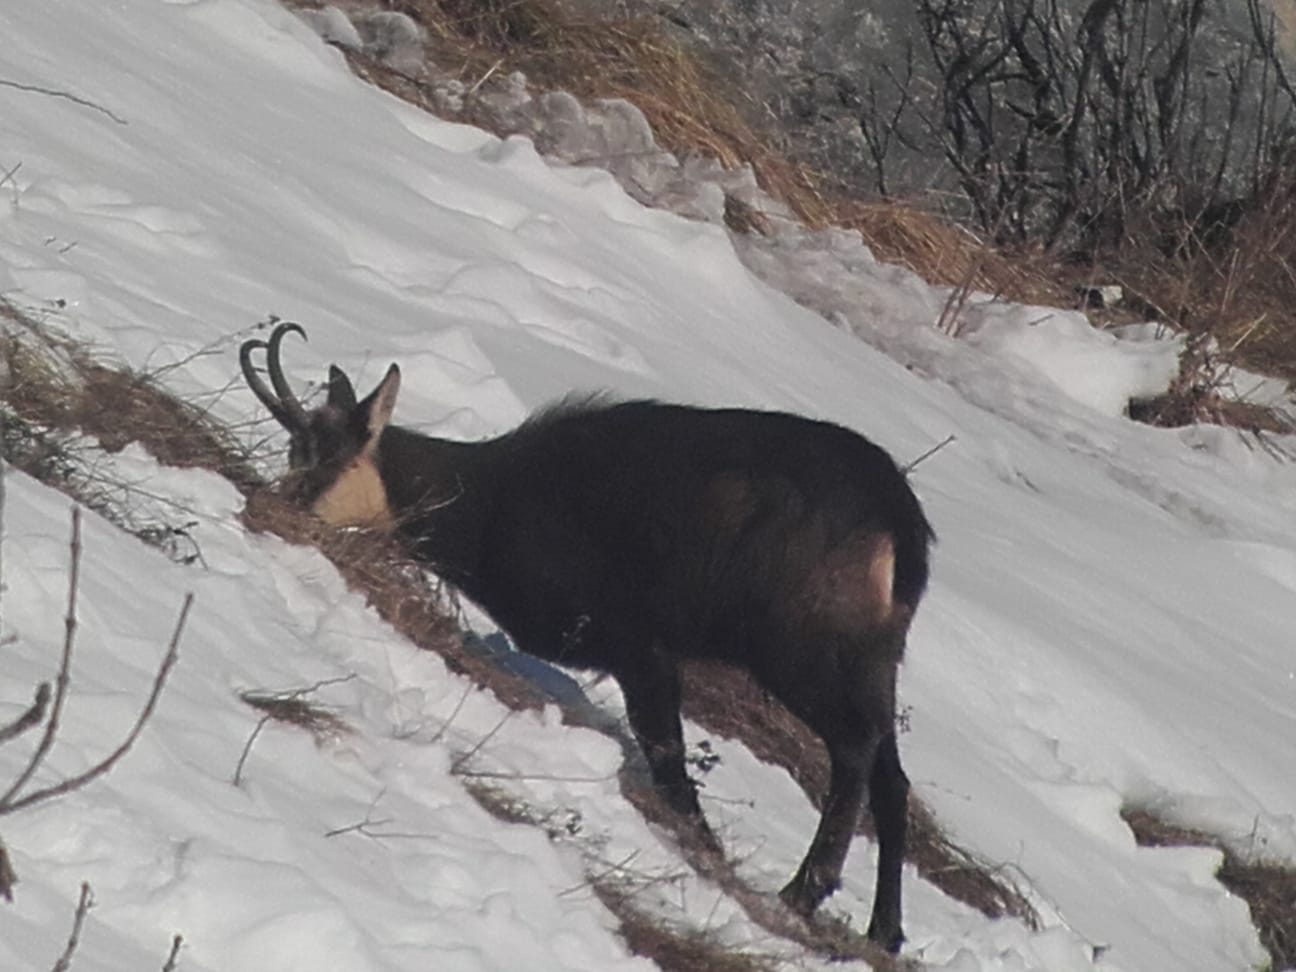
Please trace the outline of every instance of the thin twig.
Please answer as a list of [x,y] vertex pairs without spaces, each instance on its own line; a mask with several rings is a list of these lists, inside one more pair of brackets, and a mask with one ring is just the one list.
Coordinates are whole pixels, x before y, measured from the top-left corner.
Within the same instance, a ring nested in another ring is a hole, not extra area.
[[484,735],[474,746],[459,756],[452,762],[450,770],[452,775],[459,775],[464,765],[474,757],[504,726],[519,711],[510,709],[489,732]]
[[[458,768],[453,772],[465,779],[503,780],[516,782],[541,781],[576,783],[604,783],[616,777],[615,772],[600,776],[588,775],[533,774],[497,771],[475,771]],[[746,801],[731,801],[740,805],[748,805]]]
[[79,943],[79,939],[86,915],[94,903],[89,882],[82,882],[79,901],[76,911],[72,928],[65,949],[52,968],[52,972],[66,972],[70,967],[72,957]]
[[161,972],[175,972],[178,964],[178,956],[184,940],[180,934],[175,934],[170,952]]
[[0,187],[3,187],[7,182],[11,184],[13,188],[13,198],[16,206],[20,195],[20,189],[17,182],[13,177],[19,170],[22,166],[24,162],[20,161],[3,173],[0,177]]
[[83,98],[65,91],[21,83],[5,79],[0,79],[0,86],[10,87],[18,90],[46,95],[66,99],[79,105],[93,109],[105,115],[120,125],[128,125],[127,121],[109,109]]
[[364,819],[356,823],[331,829],[325,832],[324,837],[330,838],[351,833],[358,833],[374,840],[398,838],[437,839],[439,835],[428,833],[406,832],[395,831],[375,832],[369,828],[382,826],[393,822],[392,818],[373,819],[372,813],[386,792],[385,787],[374,797],[366,811]]
[[503,64],[503,59],[499,59],[465,92],[465,96],[469,96],[475,93]]
[[916,458],[907,464],[901,467],[901,471],[906,477],[920,464],[945,447],[956,441],[956,435],[950,434],[943,440],[934,446],[925,451]]
[[599,882],[604,881],[614,874],[623,873],[628,870],[628,865],[641,854],[641,849],[635,848],[619,861],[612,862],[606,861],[599,861],[604,865],[604,869],[601,873],[589,875],[581,882],[561,890],[557,893],[557,897],[565,897],[591,887]]
[[464,692],[451,712],[442,725],[430,739],[428,744],[434,744],[441,739],[453,723],[465,704],[469,696],[478,686],[470,680],[465,687]]
[[260,719],[246,742],[236,766],[232,782],[237,787],[241,785],[243,768],[256,739],[264,727],[273,717],[269,715],[265,715]]
[[[355,672],[347,675],[320,680],[310,686],[301,688],[268,693],[249,690],[240,693],[240,698],[251,706],[267,713],[258,722],[245,744],[237,763],[232,782],[235,787],[241,786],[243,770],[255,741],[266,724],[273,719],[280,721],[297,721],[283,718],[270,707],[274,704],[299,700],[321,688],[350,681],[356,677]],[[333,722],[329,728],[345,733],[348,729],[343,722],[331,713],[321,712],[321,717]]]

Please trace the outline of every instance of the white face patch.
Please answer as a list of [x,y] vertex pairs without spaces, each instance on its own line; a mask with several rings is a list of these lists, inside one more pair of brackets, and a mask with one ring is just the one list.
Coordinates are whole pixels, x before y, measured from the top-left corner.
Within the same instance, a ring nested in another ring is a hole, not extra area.
[[360,526],[389,531],[394,527],[394,520],[384,485],[370,455],[366,452],[357,457],[319,497],[312,505],[312,512],[321,519],[333,526]]

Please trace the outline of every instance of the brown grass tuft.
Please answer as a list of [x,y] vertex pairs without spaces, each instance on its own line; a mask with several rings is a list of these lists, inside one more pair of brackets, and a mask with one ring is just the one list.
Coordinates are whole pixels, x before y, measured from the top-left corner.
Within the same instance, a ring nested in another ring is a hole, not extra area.
[[[712,63],[706,51],[670,35],[660,18],[592,15],[558,0],[392,0],[388,6],[412,17],[428,31],[427,59],[471,86],[521,70],[538,89],[564,89],[582,99],[622,98],[633,102],[650,121],[660,145],[677,154],[711,157],[730,169],[749,162],[763,188],[812,225],[825,225],[830,219],[830,206],[820,193],[814,173],[776,150],[768,133],[761,133],[747,120],[759,113],[758,106],[740,104],[730,97],[719,66]],[[351,57],[353,65],[365,77],[426,108],[435,109],[416,80],[362,58]],[[365,9],[367,0],[344,0],[339,5],[349,10]],[[294,0],[298,6],[320,6],[319,0]]]
[[[665,972],[771,972],[779,966],[772,958],[735,951],[704,931],[679,926],[665,918],[651,914],[635,903],[636,894],[663,879],[647,875],[638,880],[629,874],[628,865],[612,865],[574,890],[588,889],[619,920],[621,936],[632,953],[648,958]],[[528,825],[544,829],[554,841],[573,835],[567,826],[556,826],[554,821],[496,787],[478,779],[463,779],[464,786],[481,807],[494,817],[507,823]]]
[[592,892],[619,919],[621,936],[632,953],[649,958],[664,972],[773,972],[780,966],[774,959],[735,951],[704,931],[676,927],[634,905],[634,892],[613,881],[597,880],[591,883]]
[[1231,892],[1247,902],[1262,943],[1271,955],[1271,969],[1296,968],[1296,866],[1268,862],[1248,861],[1232,850],[1219,838],[1203,831],[1172,823],[1151,809],[1127,807],[1121,813],[1139,845],[1153,847],[1181,846],[1214,847],[1223,852],[1224,860],[1217,874],[1218,879]]
[[977,290],[1015,301],[1052,306],[1065,306],[1073,300],[1069,287],[1060,279],[1055,263],[1041,254],[1026,251],[1010,254],[998,250],[962,226],[924,209],[919,202],[866,200],[835,195],[830,202],[832,223],[859,231],[871,251],[881,261],[905,266],[928,282]]
[[302,692],[271,693],[256,691],[245,691],[240,693],[240,699],[272,720],[304,729],[318,741],[322,741],[351,733],[352,729],[343,719],[329,709],[304,697]]
[[108,452],[119,451],[131,442],[139,442],[162,463],[179,467],[211,469],[225,476],[241,488],[250,488],[261,481],[230,432],[196,405],[178,398],[163,388],[154,375],[111,366],[97,359],[81,345],[59,336],[9,302],[0,300],[0,317],[17,325],[0,331],[0,368],[5,376],[0,384],[0,399],[20,420],[50,429],[94,435]]
[[1288,416],[1276,409],[1238,399],[1230,388],[1232,370],[1214,348],[1214,337],[1208,332],[1199,332],[1188,337],[1178,373],[1168,390],[1155,398],[1130,402],[1129,412],[1130,418],[1152,425],[1175,428],[1201,423],[1231,426],[1255,432],[1280,434],[1296,432],[1296,427]]

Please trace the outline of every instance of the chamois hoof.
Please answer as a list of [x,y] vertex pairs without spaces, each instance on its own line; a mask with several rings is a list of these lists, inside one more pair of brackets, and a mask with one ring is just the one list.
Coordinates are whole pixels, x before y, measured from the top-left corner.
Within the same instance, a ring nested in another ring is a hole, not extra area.
[[818,908],[821,903],[839,887],[839,882],[827,883],[813,878],[801,870],[792,879],[779,893],[779,897],[788,908],[805,918],[810,918]]
[[870,923],[866,934],[867,938],[891,954],[895,954],[899,952],[905,939],[902,929],[898,924],[885,926],[881,926],[875,921]]

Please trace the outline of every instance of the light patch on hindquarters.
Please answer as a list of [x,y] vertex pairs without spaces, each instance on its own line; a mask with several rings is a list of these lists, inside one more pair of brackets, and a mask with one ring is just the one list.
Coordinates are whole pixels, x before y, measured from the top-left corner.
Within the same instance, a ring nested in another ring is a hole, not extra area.
[[388,531],[394,527],[394,520],[384,485],[370,454],[363,453],[351,462],[328,489],[324,491],[312,505],[312,512],[322,520],[334,526],[361,526]]
[[893,591],[894,583],[895,553],[892,538],[883,532],[856,536],[829,552],[822,562],[810,575],[810,601],[813,613],[821,618],[853,628],[887,624],[894,612]]

